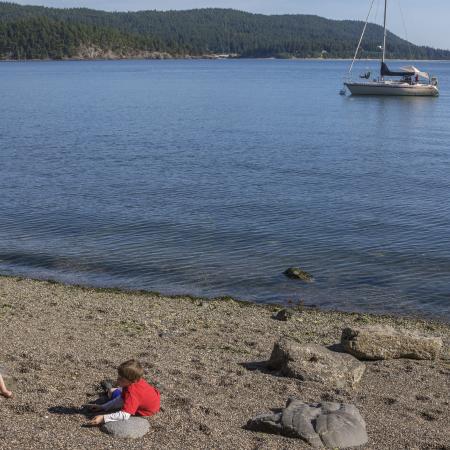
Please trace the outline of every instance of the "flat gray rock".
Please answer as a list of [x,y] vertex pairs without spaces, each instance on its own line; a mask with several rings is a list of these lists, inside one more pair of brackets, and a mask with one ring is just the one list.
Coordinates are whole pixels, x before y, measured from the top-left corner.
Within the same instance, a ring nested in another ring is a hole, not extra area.
[[306,381],[318,382],[334,388],[353,388],[360,382],[365,370],[365,365],[352,356],[344,353],[333,352],[325,347],[314,344],[301,344],[284,338],[275,343],[270,359],[267,364],[269,369],[279,371],[282,375]]
[[433,360],[438,358],[443,344],[442,339],[438,337],[432,337],[404,330],[397,330],[389,326],[373,325],[371,326],[365,326],[346,328],[342,331],[341,342],[344,349],[349,353],[362,360],[381,360],[401,358],[405,358],[423,360]]
[[145,419],[136,417],[132,417],[128,420],[124,421],[109,422],[102,425],[101,430],[106,433],[114,437],[118,438],[122,438],[137,439],[142,437],[148,432],[150,427],[149,422]]
[[364,445],[368,440],[365,423],[356,407],[352,405],[328,402],[308,404],[295,399],[289,399],[285,407],[281,412],[257,416],[247,422],[247,428],[251,430],[285,435],[289,437],[302,439],[315,448],[346,448]]

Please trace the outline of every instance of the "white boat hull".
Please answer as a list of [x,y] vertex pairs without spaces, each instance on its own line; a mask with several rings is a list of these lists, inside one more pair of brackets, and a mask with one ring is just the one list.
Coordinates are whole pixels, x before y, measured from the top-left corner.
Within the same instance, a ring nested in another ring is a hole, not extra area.
[[436,86],[429,84],[412,84],[397,82],[382,82],[384,81],[377,82],[348,82],[344,84],[348,88],[352,95],[367,95],[390,96],[426,96],[435,97],[439,95],[439,91]]

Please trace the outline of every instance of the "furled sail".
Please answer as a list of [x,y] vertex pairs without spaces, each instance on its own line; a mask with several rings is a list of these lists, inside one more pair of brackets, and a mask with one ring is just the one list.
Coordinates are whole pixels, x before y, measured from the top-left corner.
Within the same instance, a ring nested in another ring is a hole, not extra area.
[[408,76],[413,76],[417,73],[416,72],[413,67],[409,68],[405,68],[401,69],[403,71],[394,72],[396,71],[391,71],[388,67],[386,63],[382,62],[381,65],[381,76],[403,76],[401,77]]
[[400,68],[400,71],[391,71],[388,67],[386,63],[382,62],[381,65],[381,76],[413,76],[417,75],[423,78],[428,79],[429,79],[429,74],[425,72],[420,71],[420,70],[413,66],[409,66]]

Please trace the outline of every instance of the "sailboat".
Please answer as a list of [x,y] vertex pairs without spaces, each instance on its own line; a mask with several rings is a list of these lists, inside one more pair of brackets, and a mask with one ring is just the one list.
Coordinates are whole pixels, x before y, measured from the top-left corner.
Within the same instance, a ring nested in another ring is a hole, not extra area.
[[[435,97],[439,95],[438,80],[427,73],[420,70],[413,66],[403,67],[395,71],[390,70],[386,63],[386,49],[387,27],[386,29],[388,0],[385,0],[384,11],[384,36],[382,48],[382,56],[381,61],[380,76],[372,80],[368,80],[370,77],[370,71],[360,77],[369,81],[352,81],[350,76],[364,36],[374,2],[373,0],[367,18],[364,28],[349,71],[349,80],[343,83],[352,95],[372,95],[395,96],[428,96]],[[345,87],[340,93],[345,94]]]

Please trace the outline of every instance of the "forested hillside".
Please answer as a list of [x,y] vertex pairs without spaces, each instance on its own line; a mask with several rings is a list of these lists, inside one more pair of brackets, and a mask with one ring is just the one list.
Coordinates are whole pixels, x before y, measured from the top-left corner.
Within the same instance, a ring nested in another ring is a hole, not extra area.
[[[204,56],[222,54],[231,54],[241,57],[312,57],[347,58],[352,56],[363,26],[361,21],[334,21],[315,16],[299,15],[268,16],[227,9],[203,9],[184,11],[167,11],[118,12],[114,13],[85,9],[59,9],[34,6],[22,6],[11,3],[0,2],[0,59],[42,59],[113,57]],[[412,45],[390,33],[388,40],[387,56],[391,58],[432,59],[450,59],[450,51]],[[378,57],[383,30],[377,25],[368,25],[361,57]]]

